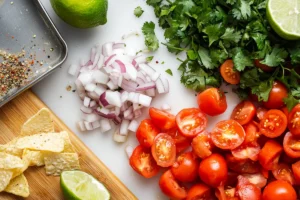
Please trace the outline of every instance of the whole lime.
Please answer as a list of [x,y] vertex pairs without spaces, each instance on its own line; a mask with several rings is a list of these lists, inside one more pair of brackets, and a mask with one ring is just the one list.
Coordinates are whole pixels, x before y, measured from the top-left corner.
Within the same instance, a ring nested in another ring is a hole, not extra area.
[[52,6],[57,15],[63,20],[67,23],[75,27],[80,28],[90,28],[105,24],[107,22],[107,18],[108,0],[50,0]]

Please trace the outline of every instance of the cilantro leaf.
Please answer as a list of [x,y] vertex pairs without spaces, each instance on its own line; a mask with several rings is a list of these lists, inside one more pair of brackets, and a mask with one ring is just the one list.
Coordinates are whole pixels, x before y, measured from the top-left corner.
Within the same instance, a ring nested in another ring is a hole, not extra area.
[[134,11],[134,15],[139,18],[143,13],[145,11],[139,6],[135,8]]
[[173,73],[171,69],[167,69],[165,72],[172,76],[173,76]]
[[145,22],[142,28],[142,31],[144,35],[145,39],[145,44],[151,52],[152,51],[156,51],[159,47],[159,42],[156,36],[154,31],[155,27],[155,24],[152,22]]
[[244,0],[240,0],[240,8],[241,14],[243,18],[244,19],[248,19],[251,15],[251,4],[254,3],[250,0],[251,1],[247,0],[248,1]]
[[145,2],[149,5],[155,6],[163,1],[161,0],[148,0]]
[[253,62],[250,57],[248,52],[240,48],[236,48],[234,49],[233,50],[233,56],[232,56],[234,64],[234,68],[238,71],[242,71],[247,67],[255,65],[253,63]]
[[206,26],[203,30],[204,33],[206,33],[209,39],[209,46],[211,46],[215,41],[219,40],[219,39],[223,32],[223,27],[221,23],[217,24],[215,24]]
[[300,104],[300,101],[293,96],[294,95],[289,95],[288,97],[283,99],[283,100],[287,107],[290,112],[299,102]]
[[218,66],[213,65],[213,64],[209,55],[209,54],[208,50],[200,46],[199,46],[198,50],[198,54],[201,62],[207,69],[212,69],[216,67]]
[[284,62],[288,55],[288,52],[284,49],[277,46],[275,46],[270,54],[267,54],[265,58],[261,63],[267,65],[271,67],[275,67],[279,65]]
[[234,44],[239,42],[241,38],[242,37],[240,32],[234,30],[236,29],[232,28],[226,28],[225,33],[221,36],[221,40],[222,39],[229,42]]
[[258,83],[260,84],[254,87],[252,87],[252,94],[256,94],[258,96],[258,100],[261,101],[268,101],[269,95],[273,85],[273,81],[275,80],[271,79],[270,80]]

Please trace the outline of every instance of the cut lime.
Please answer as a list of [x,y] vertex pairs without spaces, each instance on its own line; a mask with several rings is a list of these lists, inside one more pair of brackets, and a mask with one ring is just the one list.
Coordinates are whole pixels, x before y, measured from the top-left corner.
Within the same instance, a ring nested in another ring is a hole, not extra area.
[[80,171],[65,171],[61,173],[61,177],[60,181],[62,192],[63,190],[64,197],[68,200],[108,200],[110,199],[110,195],[108,191],[102,183],[101,183],[92,176],[84,172]]
[[300,0],[269,0],[267,6],[267,17],[270,24],[276,33],[283,38],[289,40],[295,40],[300,39]]

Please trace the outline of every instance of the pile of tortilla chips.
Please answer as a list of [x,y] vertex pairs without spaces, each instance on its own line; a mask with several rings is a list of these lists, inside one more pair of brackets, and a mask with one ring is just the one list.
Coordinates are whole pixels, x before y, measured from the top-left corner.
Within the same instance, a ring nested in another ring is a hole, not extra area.
[[41,109],[38,113],[31,118],[23,125],[20,136],[5,144],[0,146],[0,192],[3,191],[23,197],[29,197],[29,186],[26,178],[23,173],[29,166],[45,166],[46,174],[57,176],[64,170],[75,170],[80,169],[78,154],[75,152],[70,140],[68,133],[64,131],[58,133],[54,132],[54,125],[48,109]]

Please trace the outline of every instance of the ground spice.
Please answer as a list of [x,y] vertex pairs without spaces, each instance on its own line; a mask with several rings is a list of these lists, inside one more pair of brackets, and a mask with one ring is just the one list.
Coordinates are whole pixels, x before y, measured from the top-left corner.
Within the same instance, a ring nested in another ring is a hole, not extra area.
[[12,89],[20,87],[24,85],[32,74],[31,67],[34,64],[34,60],[25,58],[25,51],[21,51],[23,52],[16,54],[12,54],[5,52],[7,51],[0,50],[0,97],[4,96],[5,95]]

